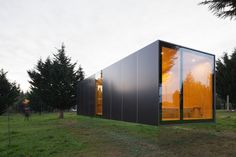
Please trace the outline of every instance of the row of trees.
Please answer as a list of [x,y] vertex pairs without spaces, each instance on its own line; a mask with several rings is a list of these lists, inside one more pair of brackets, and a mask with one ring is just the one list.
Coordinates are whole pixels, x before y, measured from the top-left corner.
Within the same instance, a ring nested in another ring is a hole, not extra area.
[[65,47],[62,43],[61,49],[57,49],[57,53],[53,54],[52,58],[49,57],[45,60],[39,59],[36,65],[33,69],[27,71],[30,78],[30,91],[25,94],[22,93],[16,83],[10,83],[6,77],[6,73],[2,70],[0,72],[0,109],[1,113],[4,113],[8,107],[18,100],[18,104],[25,98],[30,99],[30,106],[32,110],[37,112],[41,112],[42,110],[47,111],[60,110],[59,119],[64,117],[63,111],[71,108],[76,105],[76,90],[77,82],[84,79],[84,72],[81,66],[76,70],[76,63],[72,63],[71,58],[65,54]]
[[234,108],[236,103],[236,50],[235,48],[231,55],[228,55],[228,53],[225,53],[222,58],[217,60],[216,63],[216,88],[218,97],[224,100],[226,100],[227,95],[229,95],[230,99],[230,102],[234,104]]

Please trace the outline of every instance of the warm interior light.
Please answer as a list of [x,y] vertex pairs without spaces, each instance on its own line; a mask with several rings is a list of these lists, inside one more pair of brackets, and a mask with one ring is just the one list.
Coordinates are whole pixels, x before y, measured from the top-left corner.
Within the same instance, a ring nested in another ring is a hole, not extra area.
[[163,47],[162,50],[163,53],[162,58],[162,120],[179,120],[180,116],[180,96],[179,98],[180,90],[180,76],[179,78],[180,70],[179,72],[180,68],[179,60],[180,62],[179,53],[176,49],[174,49]]
[[[207,55],[198,53],[188,52],[187,50],[179,52],[177,49],[162,47],[162,110],[162,120],[165,121],[176,120],[180,120],[180,87],[182,86],[180,83],[180,78],[182,78],[183,84],[183,120],[206,119],[211,119],[213,113],[212,109],[213,97],[213,79],[212,75],[213,71],[213,59]],[[179,75],[181,74],[180,70],[182,68],[182,76]],[[181,52],[182,59],[182,61],[180,57]]]
[[102,72],[99,72],[96,76],[95,78],[96,82],[96,115],[102,115],[102,96],[103,90],[102,81],[103,83],[102,76]]
[[[183,55],[183,106],[184,120],[199,119],[211,119],[212,117],[212,105],[213,101],[212,92],[212,79],[213,59],[205,55],[197,54],[186,52]],[[194,58],[198,58],[198,62],[188,62],[188,60],[197,60]]]

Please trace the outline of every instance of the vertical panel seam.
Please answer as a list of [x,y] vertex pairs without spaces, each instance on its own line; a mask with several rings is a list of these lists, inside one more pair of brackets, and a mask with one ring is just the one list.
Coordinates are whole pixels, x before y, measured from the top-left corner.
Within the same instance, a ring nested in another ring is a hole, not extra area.
[[160,85],[161,87],[160,82],[160,75],[162,75],[160,71],[161,63],[162,65],[161,59],[161,55],[160,57],[161,53],[161,45],[159,40],[157,43],[157,53],[156,51],[157,55],[156,53],[157,57],[157,72],[156,70],[157,74],[157,125],[160,125],[160,114],[161,116],[160,109],[160,93],[161,95],[160,90]]
[[110,86],[111,90],[109,91],[111,91],[110,102],[110,115],[109,119],[113,118],[112,117],[112,94],[113,96],[112,92],[113,94],[112,89],[112,85],[111,80],[112,82],[112,76],[110,71]]
[[139,95],[138,90],[138,82],[139,84],[138,79],[138,52],[136,55],[136,122],[138,122],[138,113],[139,115],[138,110],[139,105],[138,102],[138,95],[139,97],[138,93]]
[[123,65],[122,67],[122,61],[120,64],[120,79],[121,83],[120,81],[121,85],[121,92],[120,90],[121,96],[121,120],[123,120],[123,96],[124,88],[123,90],[124,86],[123,88],[123,82],[122,69]]

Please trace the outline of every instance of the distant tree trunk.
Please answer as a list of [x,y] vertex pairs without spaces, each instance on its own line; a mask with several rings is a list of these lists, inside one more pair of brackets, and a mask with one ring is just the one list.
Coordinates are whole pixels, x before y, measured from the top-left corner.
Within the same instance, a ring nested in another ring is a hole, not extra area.
[[60,110],[59,115],[59,119],[64,119],[64,110]]

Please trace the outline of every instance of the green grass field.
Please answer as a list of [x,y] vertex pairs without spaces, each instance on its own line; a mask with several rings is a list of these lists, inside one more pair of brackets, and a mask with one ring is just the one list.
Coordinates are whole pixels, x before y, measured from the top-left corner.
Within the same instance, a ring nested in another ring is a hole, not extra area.
[[120,156],[166,156],[170,157],[175,156],[185,157],[194,156],[198,157],[223,156],[227,156],[232,157],[236,156],[236,112],[230,112],[218,111],[216,124],[209,123],[197,124],[158,126],[151,126],[103,119],[94,117],[78,116],[74,113],[66,113],[64,121],[57,119],[57,114],[45,114],[41,116],[34,114],[29,121],[24,121],[23,115],[12,115],[10,120],[11,138],[10,146],[8,146],[7,121],[7,116],[0,116],[0,157],[10,156],[11,157],[55,157],[100,156],[107,156],[111,157]]

